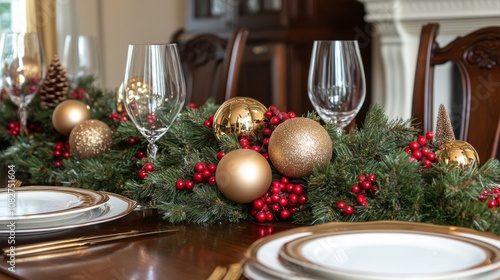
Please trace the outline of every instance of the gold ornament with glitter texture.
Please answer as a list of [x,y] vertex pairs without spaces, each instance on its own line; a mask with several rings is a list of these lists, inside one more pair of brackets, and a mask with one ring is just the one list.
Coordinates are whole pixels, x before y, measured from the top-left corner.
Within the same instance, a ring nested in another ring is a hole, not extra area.
[[100,155],[108,151],[112,145],[112,131],[108,125],[101,121],[97,120],[86,120],[72,129],[69,139],[71,153],[81,158],[88,158]]
[[308,118],[300,117],[288,120],[278,125],[271,135],[268,146],[268,151],[270,160],[279,172],[289,177],[296,178],[308,176],[312,173],[314,168],[325,166],[331,160],[332,154],[332,141],[327,131],[317,122]]

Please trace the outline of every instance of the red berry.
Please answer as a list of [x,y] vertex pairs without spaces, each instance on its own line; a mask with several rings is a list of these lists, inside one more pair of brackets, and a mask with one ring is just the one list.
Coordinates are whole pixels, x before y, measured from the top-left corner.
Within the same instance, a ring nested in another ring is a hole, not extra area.
[[176,181],[175,186],[178,190],[183,190],[185,187],[185,182],[182,180],[180,179]]
[[138,174],[139,178],[143,179],[147,177],[147,175],[148,175],[146,170],[142,169],[140,170],[139,170]]
[[60,157],[62,154],[61,150],[55,150],[53,153],[54,157]]
[[64,159],[68,159],[70,157],[70,153],[68,152],[64,152],[62,156],[63,156]]
[[416,151],[413,151],[412,156],[417,160],[421,159],[422,157],[422,152],[418,150],[414,150]]
[[251,149],[259,153],[260,153],[261,149],[259,146],[255,145],[251,147]]
[[148,163],[144,166],[144,170],[148,171],[146,172],[151,172],[155,170],[153,169],[155,169],[153,164],[152,163]]
[[307,201],[308,199],[306,195],[300,195],[299,198],[299,204],[303,204],[307,203]]
[[274,215],[270,212],[267,212],[266,215],[266,220],[268,221],[272,221],[274,219]]
[[202,171],[202,177],[205,178],[209,178],[212,174],[208,169],[206,169]]
[[245,138],[243,138],[239,140],[240,146],[249,146],[250,144],[249,140]]
[[433,162],[437,159],[436,158],[435,154],[431,151],[430,151],[426,154],[426,158],[430,160],[432,162]]
[[291,118],[289,119],[294,118],[296,117],[296,113],[294,112],[288,112],[287,116],[288,114],[288,118]]
[[188,190],[192,190],[194,187],[194,182],[190,180],[186,180],[184,183],[185,188]]
[[433,139],[434,135],[435,134],[431,131],[429,131],[425,134],[427,135],[425,136],[428,141],[429,139],[429,141]]
[[290,211],[288,209],[284,209],[280,212],[280,216],[282,219],[286,219],[290,217]]
[[371,188],[372,186],[372,182],[366,180],[361,182],[360,181],[359,186],[365,190],[367,190]]
[[273,185],[271,188],[271,192],[274,194],[279,194],[281,191],[281,189],[279,185]]
[[258,222],[265,222],[267,218],[266,215],[266,213],[265,213],[261,211],[262,212],[258,212],[255,217]]
[[500,205],[500,196],[498,196],[496,197],[497,205]]
[[219,160],[223,158],[225,156],[225,152],[223,151],[221,151],[217,153],[217,157]]
[[366,197],[363,195],[357,195],[356,200],[357,203],[361,205],[367,204],[366,203]]
[[359,175],[357,179],[359,183],[360,182],[365,181],[366,180],[366,176],[364,175]]
[[63,166],[62,165],[61,161],[55,161],[54,164],[54,166],[59,168],[59,167]]
[[302,194],[303,193],[303,189],[302,185],[298,184],[296,184],[295,186],[294,184],[293,192],[298,195]]
[[255,201],[254,199],[253,206],[254,208],[258,210],[261,210],[264,206],[265,204],[263,200],[261,199],[256,199]]
[[267,119],[269,119],[273,117],[273,113],[270,111],[266,111],[264,115]]
[[432,164],[430,160],[426,158],[426,160],[425,158],[422,162],[422,165],[426,168],[431,168]]
[[271,124],[277,126],[275,125],[279,125],[281,121],[280,120],[278,117],[275,116],[271,118],[270,121]]
[[198,172],[203,172],[207,167],[205,163],[204,162],[200,162],[196,164],[195,167],[195,171]]
[[500,194],[500,188],[496,187],[492,189],[494,190],[492,192],[495,194]]
[[415,151],[419,149],[420,148],[420,144],[414,141],[413,141],[409,144],[409,148],[413,151]]
[[405,147],[404,151],[407,153],[411,153],[411,149],[409,147]]
[[493,199],[488,201],[488,206],[489,208],[493,208],[497,206],[498,205],[496,200]]
[[55,150],[60,150],[64,148],[64,144],[61,142],[57,142],[54,147]]
[[294,184],[288,183],[290,184],[286,184],[285,186],[286,192],[291,193],[293,193],[294,189]]
[[210,176],[207,180],[208,184],[212,186],[216,184],[216,181],[215,176],[211,175],[213,176]]
[[348,215],[352,215],[355,211],[355,208],[353,206],[349,205],[345,207],[344,212],[344,213]]
[[288,199],[289,201],[289,205],[294,206],[298,203],[299,196],[297,194],[293,193],[291,194],[290,195]]
[[378,189],[378,187],[374,185],[370,188],[371,193],[373,194],[377,193]]
[[425,136],[421,135],[422,136],[418,136],[417,141],[417,143],[421,145],[422,146],[426,145],[427,144],[427,140]]
[[200,183],[198,182],[202,182],[204,178],[203,177],[202,173],[200,172],[198,172],[193,175],[193,179],[194,181]]
[[376,175],[372,173],[373,174],[369,174],[366,178],[367,180],[372,182],[376,182],[377,178],[377,177]]
[[204,122],[204,126],[208,128],[212,128],[213,123],[207,120],[207,121]]
[[214,173],[216,170],[217,165],[212,163],[208,165],[207,168],[211,173]]
[[289,178],[287,177],[281,177],[280,182],[286,184],[290,183],[289,182]]
[[281,207],[280,206],[278,203],[273,203],[271,206],[272,211],[277,212],[279,211]]
[[272,134],[272,130],[268,128],[265,128],[263,131],[263,135],[266,136],[270,136]]
[[341,201],[337,203],[337,208],[341,210],[345,208],[346,207],[346,203],[342,201]]
[[353,187],[352,185],[351,191],[356,194],[360,192],[361,190],[361,189],[358,185],[354,185]]
[[280,197],[279,201],[277,202],[281,205],[280,206],[284,207],[288,205],[288,199],[285,197]]

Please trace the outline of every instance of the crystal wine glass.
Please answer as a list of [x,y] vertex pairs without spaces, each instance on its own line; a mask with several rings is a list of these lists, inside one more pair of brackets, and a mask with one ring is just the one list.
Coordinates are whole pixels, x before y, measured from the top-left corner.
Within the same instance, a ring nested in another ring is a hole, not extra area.
[[342,134],[345,127],[354,119],[361,107],[364,101],[366,88],[364,70],[357,41],[343,41],[336,40],[332,41],[315,41],[313,45],[313,49],[311,57],[308,81],[308,95],[313,106],[324,122],[328,123],[332,123],[337,126],[337,133]]
[[80,87],[88,83],[92,84],[98,79],[100,72],[100,54],[96,40],[92,36],[76,35],[66,35],[62,60],[62,65],[64,66],[68,76],[68,79],[73,88]]
[[3,86],[11,101],[19,107],[20,129],[21,136],[28,133],[26,126],[28,113],[27,106],[34,98],[42,83],[46,73],[45,58],[41,39],[38,33],[22,33],[8,32],[1,35],[0,52],[1,74]]
[[148,157],[152,160],[156,160],[157,146],[155,142],[165,134],[172,124],[178,115],[184,104],[186,96],[186,87],[176,44],[158,44],[156,45],[129,45],[125,75],[123,83],[124,97],[123,103],[129,116],[141,133],[148,140]]

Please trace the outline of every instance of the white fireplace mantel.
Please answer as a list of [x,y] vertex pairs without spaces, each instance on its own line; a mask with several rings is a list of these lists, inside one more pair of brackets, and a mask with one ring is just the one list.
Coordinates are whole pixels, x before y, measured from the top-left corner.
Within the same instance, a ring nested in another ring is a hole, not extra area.
[[[430,22],[436,22],[440,24],[440,30],[437,41],[442,45],[447,43],[457,36],[464,35],[474,30],[485,26],[500,25],[500,0],[357,0],[364,4],[366,13],[365,20],[373,25],[371,29],[365,31],[370,33],[372,40],[372,102],[381,104],[390,118],[410,118],[413,90],[413,84],[416,64],[418,45],[422,26]],[[450,76],[451,66],[447,65],[436,69],[436,79],[435,92],[443,93],[439,99],[434,102],[436,107],[441,103],[446,105],[449,99],[444,93],[449,93],[451,84]]]

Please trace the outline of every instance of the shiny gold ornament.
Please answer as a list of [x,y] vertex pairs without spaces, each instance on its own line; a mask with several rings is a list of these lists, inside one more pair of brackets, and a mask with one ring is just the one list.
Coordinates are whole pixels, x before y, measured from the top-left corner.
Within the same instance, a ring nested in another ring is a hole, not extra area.
[[234,97],[224,102],[218,109],[214,115],[213,128],[215,134],[217,138],[223,135],[233,133],[237,133],[237,135],[246,135],[252,132],[264,118],[264,115],[267,109],[263,104],[254,99],[245,97]]
[[116,95],[117,108],[117,112],[121,112],[124,111],[124,104],[123,106],[125,92],[128,92],[128,98],[127,102],[129,103],[134,102],[136,97],[150,92],[150,85],[144,82],[144,79],[141,77],[134,77],[129,79],[126,86],[122,83],[118,89]]
[[268,146],[268,151],[270,160],[279,172],[289,177],[296,178],[312,175],[313,168],[325,166],[331,160],[332,154],[332,141],[327,131],[317,122],[308,118],[298,117],[286,121],[277,126],[271,135]]
[[27,80],[32,80],[36,81],[35,84],[43,78],[43,72],[37,59],[32,57],[22,57],[22,68],[19,67],[20,60],[15,60],[10,66],[9,72],[11,79],[17,83],[23,83]]
[[249,149],[240,149],[229,152],[221,159],[217,167],[216,174],[216,183],[221,193],[230,200],[239,203],[248,203],[262,196],[269,189],[272,179],[272,173],[271,168],[267,160],[259,153]]
[[442,144],[436,154],[437,158],[444,159],[446,164],[450,165],[454,165],[464,167],[475,167],[479,166],[480,162],[479,157],[476,151],[472,145],[467,142],[459,140],[454,140]]
[[83,158],[88,158],[100,155],[108,151],[112,145],[112,131],[110,127],[102,121],[96,120],[86,120],[74,127],[74,128],[71,132],[69,139],[71,154]]
[[74,127],[79,124],[86,120],[91,119],[91,112],[89,107],[85,104],[79,101],[75,100],[66,100],[57,105],[53,112],[52,116],[52,120],[54,128],[60,133],[64,135],[69,135]]

